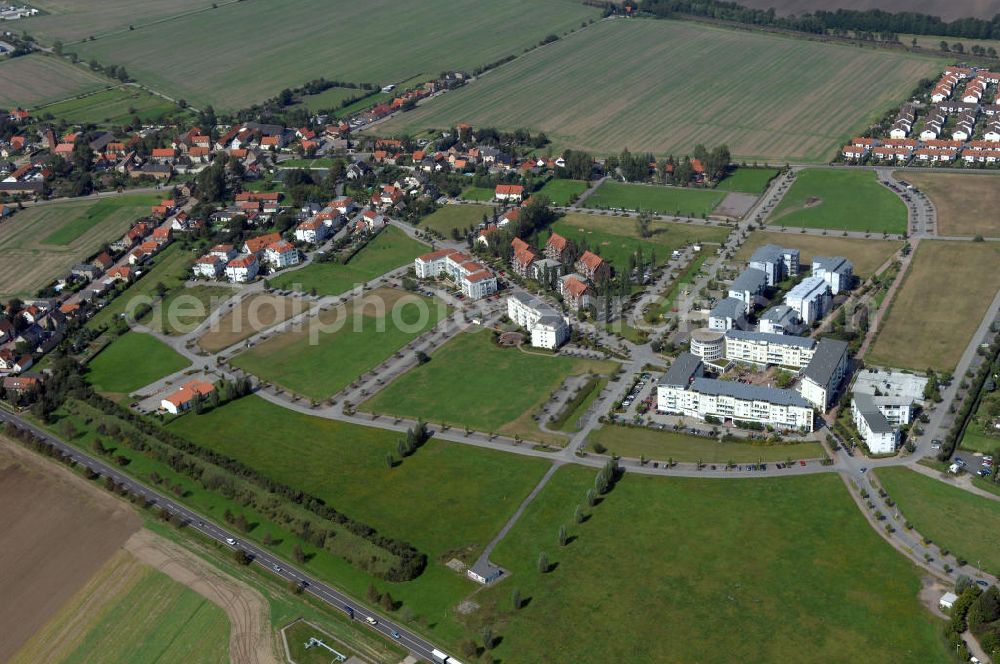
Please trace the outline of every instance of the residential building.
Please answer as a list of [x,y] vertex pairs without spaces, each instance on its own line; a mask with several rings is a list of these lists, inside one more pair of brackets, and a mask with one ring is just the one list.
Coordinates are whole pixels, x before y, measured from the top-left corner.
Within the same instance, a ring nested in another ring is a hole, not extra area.
[[732,329],[745,329],[747,325],[746,314],[747,313],[745,303],[741,300],[736,298],[728,297],[719,301],[711,310],[709,316],[709,329],[714,330],[724,331]]
[[824,278],[819,276],[812,276],[803,280],[789,291],[785,296],[784,303],[795,310],[803,323],[809,325],[821,319],[829,309],[831,303],[830,286]]
[[840,340],[829,338],[821,338],[816,345],[813,355],[801,372],[801,379],[797,387],[800,394],[823,413],[831,407],[838,388],[848,370],[848,344]]
[[298,264],[300,261],[300,255],[297,249],[289,242],[285,240],[280,240],[267,246],[264,253],[264,260],[275,269],[279,269]]
[[744,313],[749,313],[753,308],[764,291],[767,284],[767,276],[763,270],[751,267],[743,271],[731,284],[728,289],[728,298],[734,298],[742,302],[744,307]]
[[414,264],[415,272],[419,278],[433,278],[444,275],[453,280],[465,296],[471,299],[480,299],[496,293],[498,289],[497,277],[482,264],[473,260],[471,256],[457,250],[443,249],[417,257]]
[[527,278],[530,274],[532,265],[538,258],[537,254],[529,244],[519,238],[515,237],[511,243],[513,251],[512,260],[512,268],[517,275]]
[[547,242],[543,252],[547,258],[561,263],[565,263],[569,261],[571,248],[568,240],[564,237],[556,233],[552,233]]
[[263,253],[268,246],[281,240],[280,234],[275,232],[247,239],[243,245],[242,252],[246,254],[255,254],[259,258],[263,256]]
[[581,275],[575,274],[568,274],[560,278],[559,283],[559,292],[567,306],[576,311],[590,307],[590,290],[585,280]]
[[197,399],[206,397],[215,391],[215,386],[211,383],[199,380],[191,380],[184,384],[175,391],[161,400],[161,409],[171,414],[176,415],[181,413],[193,407]]
[[225,271],[227,278],[234,283],[247,283],[253,280],[259,272],[260,268],[259,262],[255,254],[249,254],[230,260],[226,266]]
[[782,335],[787,334],[801,334],[804,328],[799,319],[797,311],[788,305],[778,305],[767,310],[758,318],[758,331],[762,333]]
[[194,264],[192,269],[195,276],[214,279],[224,272],[226,268],[227,261],[216,255],[208,254],[197,259]]
[[610,265],[599,256],[593,253],[588,250],[583,252],[577,261],[574,266],[575,270],[591,281],[596,282],[610,277]]
[[812,260],[812,276],[822,278],[828,285],[832,294],[836,295],[851,288],[853,280],[853,264],[845,258],[837,256],[833,257],[814,256]]
[[515,202],[520,203],[523,199],[524,189],[523,185],[500,184],[495,186],[495,196],[496,200],[500,201]]
[[531,277],[535,280],[541,283],[547,283],[548,278],[556,279],[562,274],[562,262],[548,258],[544,258],[539,260],[535,260],[531,266]]
[[417,278],[427,279],[436,277],[445,271],[445,259],[456,250],[449,249],[441,249],[418,256],[414,261],[414,267]]
[[532,346],[550,349],[558,348],[569,339],[570,331],[569,325],[561,314],[541,299],[523,292],[515,292],[507,298],[508,314],[509,318],[518,325],[526,329],[530,333]]
[[709,363],[710,362],[725,358],[725,333],[719,330],[704,328],[699,328],[691,332],[690,341],[690,353]]
[[749,263],[749,267],[764,272],[767,286],[774,286],[785,278],[797,276],[799,271],[800,255],[799,250],[769,244],[760,247],[752,253]]
[[807,365],[815,352],[816,340],[811,338],[731,329],[726,332],[726,359],[757,365],[776,365],[798,369]]
[[323,242],[328,236],[330,227],[326,225],[323,219],[318,218],[314,218],[301,223],[296,227],[295,236],[296,240],[309,243],[316,244]]
[[899,429],[892,425],[881,411],[875,404],[871,395],[855,392],[851,404],[852,419],[860,435],[871,454],[890,454],[896,451],[899,440]]

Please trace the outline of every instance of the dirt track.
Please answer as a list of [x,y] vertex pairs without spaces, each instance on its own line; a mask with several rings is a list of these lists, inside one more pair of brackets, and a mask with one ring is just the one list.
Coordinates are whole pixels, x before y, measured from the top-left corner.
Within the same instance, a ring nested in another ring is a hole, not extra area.
[[142,562],[155,568],[195,591],[223,609],[230,621],[230,661],[240,664],[277,664],[276,647],[269,619],[269,607],[264,597],[256,590],[224,574],[191,552],[146,530],[140,530],[132,535],[124,544],[124,548]]
[[130,507],[111,496],[103,494],[67,470],[53,467],[46,461],[0,437],[0,591],[0,661],[7,661],[33,633],[47,623],[60,607],[82,587],[141,525],[138,517]]

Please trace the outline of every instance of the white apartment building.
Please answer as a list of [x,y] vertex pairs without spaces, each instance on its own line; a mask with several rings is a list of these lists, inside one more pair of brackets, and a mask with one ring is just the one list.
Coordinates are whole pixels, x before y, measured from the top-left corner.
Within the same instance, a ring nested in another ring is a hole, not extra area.
[[862,393],[855,393],[851,405],[853,422],[871,454],[890,454],[896,451],[900,436],[898,427],[892,425],[874,402],[873,396]]
[[739,330],[728,330],[726,334],[726,358],[735,361],[761,365],[779,365],[798,369],[805,366],[812,358],[815,351],[816,341],[810,338]]
[[517,291],[507,298],[508,317],[514,322],[530,332],[532,346],[550,349],[557,348],[568,340],[570,335],[570,328],[563,316],[557,311],[539,298]]
[[295,237],[298,241],[316,244],[323,242],[329,236],[330,227],[325,224],[323,219],[317,218],[313,218],[299,224],[296,228],[295,233]]
[[233,259],[226,265],[225,272],[228,279],[234,283],[246,283],[252,281],[257,275],[260,268],[259,263],[255,254],[247,254]]
[[737,298],[728,297],[719,301],[711,310],[709,316],[709,323],[708,327],[713,330],[726,331],[730,329],[745,329],[747,325],[746,316],[746,306],[744,301]]
[[853,264],[844,257],[834,257],[814,256],[812,262],[812,276],[822,278],[829,286],[832,294],[836,295],[851,288],[853,277]]
[[784,303],[796,311],[801,321],[807,325],[810,325],[824,316],[831,304],[830,287],[823,277],[812,276],[803,280],[788,292],[784,299]]
[[210,254],[201,257],[195,261],[192,269],[196,277],[203,277],[213,279],[217,278],[226,268],[226,261],[215,255]]
[[838,388],[848,370],[848,344],[844,341],[828,338],[821,338],[817,344],[811,359],[801,372],[801,379],[797,387],[800,394],[815,407],[824,412],[831,407]]
[[280,240],[267,246],[264,252],[264,258],[273,268],[278,269],[298,264],[300,261],[300,255],[297,249],[289,242],[285,240]]
[[480,299],[496,293],[498,289],[497,277],[484,266],[465,253],[456,250],[444,249],[418,256],[414,262],[415,273],[420,278],[433,278],[444,275],[453,280],[465,296],[471,299]]
[[728,298],[735,298],[743,303],[745,313],[749,313],[757,302],[758,297],[762,294],[767,284],[767,278],[764,272],[755,268],[747,268],[732,282],[728,290]]
[[804,327],[799,320],[797,311],[786,305],[779,305],[769,309],[760,316],[758,322],[758,331],[763,333],[780,335],[793,334],[799,334]]
[[760,247],[752,254],[748,264],[750,268],[760,270],[765,273],[767,286],[773,286],[787,277],[795,276],[799,273],[800,261],[800,254],[799,250],[769,244]]

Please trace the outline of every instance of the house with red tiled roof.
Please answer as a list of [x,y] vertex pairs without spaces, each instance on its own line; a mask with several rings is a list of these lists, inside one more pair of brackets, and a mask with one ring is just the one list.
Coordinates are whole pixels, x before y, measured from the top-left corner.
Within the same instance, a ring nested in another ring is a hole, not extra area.
[[197,259],[194,263],[192,267],[193,272],[196,277],[202,277],[212,279],[218,278],[224,272],[227,261],[216,255],[208,254]]
[[581,275],[573,274],[569,274],[560,278],[559,283],[559,291],[565,303],[571,308],[578,311],[582,308],[588,307],[590,303],[590,290],[584,279]]
[[581,255],[575,264],[575,269],[587,279],[594,281],[600,281],[610,276],[610,267],[607,262],[597,255],[588,250]]
[[277,270],[286,267],[300,263],[300,255],[297,249],[289,242],[285,240],[279,240],[265,247],[264,256],[265,261]]
[[519,248],[515,248],[511,262],[513,271],[520,276],[527,278],[530,273],[532,264],[537,260],[538,256],[531,247],[525,243]]
[[151,158],[155,161],[161,163],[171,163],[177,158],[177,151],[172,148],[154,148],[151,152]]
[[564,237],[556,233],[552,233],[548,240],[544,249],[545,256],[551,260],[558,261],[562,263],[567,262],[571,248],[568,240]]
[[317,216],[301,223],[295,228],[295,239],[301,242],[316,243],[323,242],[328,236],[330,227],[325,224],[323,219]]
[[208,396],[215,391],[215,386],[211,383],[199,380],[191,380],[181,386],[175,391],[161,401],[161,409],[171,414],[176,415],[189,409],[194,406],[197,400]]
[[522,201],[524,192],[524,187],[521,185],[501,184],[495,186],[495,199],[502,201],[509,201],[518,202]]
[[106,276],[109,281],[120,281],[124,283],[129,283],[132,278],[132,272],[131,268],[124,266],[117,267],[114,267],[108,271]]
[[64,142],[57,145],[53,151],[57,155],[65,156],[71,154],[74,149],[74,143],[70,142]]
[[246,283],[252,281],[259,274],[260,265],[256,255],[253,253],[235,258],[229,261],[226,266],[225,271],[227,278],[234,283]]
[[41,383],[37,377],[19,376],[11,376],[4,378],[2,385],[4,390],[15,393],[19,395],[36,392],[39,388]]
[[243,253],[259,255],[265,250],[267,246],[281,240],[280,234],[276,232],[267,234],[246,240],[242,249]]

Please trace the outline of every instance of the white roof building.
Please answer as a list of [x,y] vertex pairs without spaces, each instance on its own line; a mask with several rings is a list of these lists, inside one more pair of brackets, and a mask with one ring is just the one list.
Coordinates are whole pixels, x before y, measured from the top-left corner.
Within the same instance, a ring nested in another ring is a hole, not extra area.
[[515,323],[530,332],[532,346],[550,349],[557,348],[569,339],[570,329],[566,319],[556,310],[539,298],[522,292],[514,292],[507,298],[508,316]]
[[824,316],[831,304],[830,287],[823,277],[813,276],[803,280],[788,292],[785,297],[784,303],[796,311],[801,321],[807,325],[819,320]]
[[853,280],[853,264],[844,257],[834,257],[814,256],[812,260],[812,276],[821,278],[829,285],[831,293],[835,295],[850,288]]

